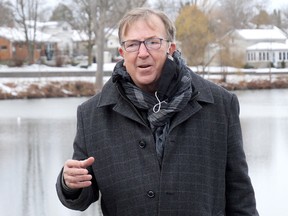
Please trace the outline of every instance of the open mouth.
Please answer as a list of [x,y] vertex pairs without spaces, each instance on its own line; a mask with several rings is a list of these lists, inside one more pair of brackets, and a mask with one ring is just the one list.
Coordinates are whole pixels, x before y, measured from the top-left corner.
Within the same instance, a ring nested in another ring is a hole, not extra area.
[[145,69],[146,68],[150,67],[152,65],[140,65],[137,67]]

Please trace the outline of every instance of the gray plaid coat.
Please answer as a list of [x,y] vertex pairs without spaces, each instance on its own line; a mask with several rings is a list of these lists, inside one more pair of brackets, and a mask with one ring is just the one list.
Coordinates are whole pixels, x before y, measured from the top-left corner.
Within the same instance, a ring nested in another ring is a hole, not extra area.
[[247,216],[258,215],[255,202],[254,193],[248,174],[248,170],[242,143],[242,138],[239,117],[239,104],[235,95],[191,72],[194,87],[200,94],[188,103],[186,108],[174,116],[171,122],[170,131],[165,146],[161,168],[157,160],[153,135],[145,120],[131,104],[119,93],[117,85],[108,80],[101,93],[93,97],[78,107],[77,116],[77,131],[74,143],[74,150],[73,159],[85,159],[92,156],[96,159],[90,171],[93,176],[93,186],[83,189],[78,199],[70,199],[64,195],[61,186],[61,172],[58,178],[56,186],[60,201],[69,208],[83,211],[93,202],[98,200],[100,189],[102,211],[105,216],[233,216]]

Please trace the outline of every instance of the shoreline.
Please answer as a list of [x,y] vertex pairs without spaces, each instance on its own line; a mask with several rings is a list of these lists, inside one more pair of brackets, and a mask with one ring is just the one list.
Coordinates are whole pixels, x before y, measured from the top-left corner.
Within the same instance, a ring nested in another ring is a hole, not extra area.
[[[95,86],[93,80],[78,80],[48,81],[37,81],[36,80],[29,82],[25,81],[15,82],[0,82],[0,100],[11,99],[27,99],[50,98],[56,98],[79,97],[92,97],[95,93]],[[273,89],[288,89],[288,78],[285,77],[281,79],[270,80],[262,79],[247,81],[244,80],[236,82],[225,82],[220,79],[207,79],[226,89],[230,91],[241,90],[250,90]]]

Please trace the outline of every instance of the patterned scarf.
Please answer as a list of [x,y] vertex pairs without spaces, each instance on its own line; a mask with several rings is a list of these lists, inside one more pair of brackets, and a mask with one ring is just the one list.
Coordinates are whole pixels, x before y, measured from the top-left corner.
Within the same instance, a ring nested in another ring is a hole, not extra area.
[[165,141],[169,132],[170,120],[173,115],[181,110],[186,106],[192,95],[192,82],[189,70],[181,56],[180,52],[177,51],[173,53],[173,58],[167,58],[163,68],[162,73],[157,86],[157,89],[154,94],[143,91],[134,84],[130,76],[123,65],[123,61],[117,63],[112,75],[113,82],[119,81],[124,89],[126,95],[133,104],[138,108],[146,111],[148,121],[153,132],[156,144],[156,150],[160,163],[161,163],[163,155]]

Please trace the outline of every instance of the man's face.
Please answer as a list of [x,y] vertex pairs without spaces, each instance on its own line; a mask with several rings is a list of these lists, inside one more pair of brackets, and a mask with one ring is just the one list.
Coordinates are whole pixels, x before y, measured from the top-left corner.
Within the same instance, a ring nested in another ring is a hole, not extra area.
[[[163,66],[165,62],[167,57],[167,53],[171,54],[175,51],[176,47],[174,43],[168,42],[164,39],[160,48],[156,50],[150,49],[148,50],[142,42],[138,51],[132,52],[127,52],[123,47],[119,48],[119,52],[124,59],[124,64],[126,68],[134,83],[140,88],[146,91],[155,91],[155,85],[161,74]],[[122,41],[133,40],[143,41],[152,38],[158,38],[167,39],[165,28],[163,23],[159,17],[152,15],[149,20],[140,19],[136,21],[128,27],[127,26],[126,34],[122,36]]]

